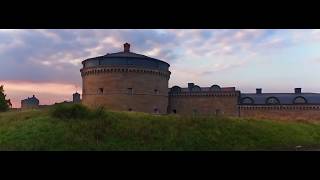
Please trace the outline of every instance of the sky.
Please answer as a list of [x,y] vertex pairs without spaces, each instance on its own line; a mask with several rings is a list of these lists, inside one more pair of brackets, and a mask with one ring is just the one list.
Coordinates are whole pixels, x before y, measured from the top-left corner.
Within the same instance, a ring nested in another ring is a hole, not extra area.
[[14,107],[20,107],[21,100],[34,95],[40,100],[40,104],[51,104],[68,100],[72,100],[72,93],[77,91],[81,93],[81,78],[80,74],[81,62],[87,58],[104,55],[110,53],[122,51],[124,42],[130,43],[132,52],[142,54],[168,62],[172,73],[169,83],[169,88],[175,85],[186,87],[188,82],[192,82],[200,86],[209,86],[216,84],[225,87],[234,87],[242,92],[255,92],[255,88],[262,88],[264,92],[293,92],[293,88],[300,87],[305,92],[320,92],[320,30],[306,29],[187,29],[124,29],[120,30],[114,29],[69,29],[0,29],[0,85],[4,85],[7,97],[11,99]]

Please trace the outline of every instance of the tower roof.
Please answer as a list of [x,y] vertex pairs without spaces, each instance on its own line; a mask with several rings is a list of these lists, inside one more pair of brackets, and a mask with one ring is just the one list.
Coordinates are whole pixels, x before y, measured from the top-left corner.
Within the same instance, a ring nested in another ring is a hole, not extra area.
[[164,70],[168,70],[169,66],[170,66],[167,62],[140,54],[134,53],[130,51],[130,43],[126,43],[122,46],[124,46],[124,50],[119,52],[113,53],[109,53],[105,55],[87,59],[82,62],[85,68],[86,67],[108,66],[116,66],[139,67],[153,69]]

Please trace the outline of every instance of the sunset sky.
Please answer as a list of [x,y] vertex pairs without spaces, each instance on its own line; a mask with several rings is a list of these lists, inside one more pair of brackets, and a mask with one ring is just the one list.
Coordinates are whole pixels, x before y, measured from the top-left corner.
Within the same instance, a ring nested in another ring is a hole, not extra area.
[[320,30],[269,30],[237,29],[225,30],[221,29],[211,30],[168,30],[74,30],[30,30],[0,30],[0,85],[3,84],[6,92],[15,107],[20,107],[20,100],[35,95],[39,98],[41,104],[50,104],[72,99],[72,94],[76,91],[81,92],[81,78],[80,73],[81,61],[87,58],[122,51],[124,42],[131,43],[131,51],[136,53],[143,54],[166,61],[171,65],[170,70],[172,74],[169,83],[170,87],[174,85],[186,86],[189,81],[201,86],[209,86],[216,84],[223,86],[234,86],[243,92],[254,92],[256,87],[262,88],[264,92],[293,92],[294,87],[301,87],[303,92],[320,92]]

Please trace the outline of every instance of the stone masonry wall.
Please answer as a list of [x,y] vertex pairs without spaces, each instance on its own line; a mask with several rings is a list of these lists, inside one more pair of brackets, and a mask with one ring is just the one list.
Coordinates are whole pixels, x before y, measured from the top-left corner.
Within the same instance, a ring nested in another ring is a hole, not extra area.
[[287,120],[320,120],[320,105],[292,105],[270,106],[253,106],[241,105],[240,107],[239,105],[240,115],[242,117],[247,117],[272,119]]
[[169,113],[175,113],[183,115],[192,115],[196,114],[203,115],[215,115],[234,116],[238,116],[238,110],[237,106],[238,100],[238,93],[233,93],[196,93],[192,94],[192,93],[187,94],[171,95],[169,97]]
[[[97,68],[93,69],[87,69],[82,71],[83,83],[83,98],[82,103],[90,107],[104,106],[108,109],[115,110],[128,111],[128,110],[152,113],[166,114],[168,105],[168,83],[170,72],[158,72],[153,70],[133,69],[113,68],[106,69]],[[103,88],[103,92],[101,92],[101,88]],[[132,87],[132,91],[128,89]]]

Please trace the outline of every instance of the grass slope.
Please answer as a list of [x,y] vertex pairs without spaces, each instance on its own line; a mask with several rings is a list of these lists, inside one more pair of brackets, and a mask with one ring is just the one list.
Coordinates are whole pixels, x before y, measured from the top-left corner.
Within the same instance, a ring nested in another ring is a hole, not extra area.
[[320,124],[316,123],[296,122],[283,122],[237,118],[199,118],[172,116],[160,116],[129,112],[107,112],[100,116],[92,117],[85,117],[70,119],[57,118],[53,116],[50,109],[32,110],[17,112],[12,112],[0,113],[0,150],[293,150],[298,145],[314,147],[320,147]]

